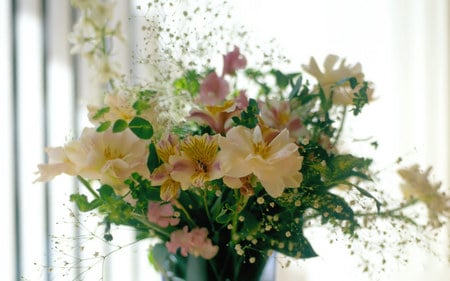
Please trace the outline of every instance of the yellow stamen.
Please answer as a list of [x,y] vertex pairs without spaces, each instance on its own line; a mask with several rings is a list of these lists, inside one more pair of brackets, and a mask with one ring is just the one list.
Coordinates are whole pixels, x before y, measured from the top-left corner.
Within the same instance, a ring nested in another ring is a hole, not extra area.
[[181,150],[192,160],[196,163],[201,170],[205,171],[206,166],[212,164],[217,154],[218,148],[218,143],[217,138],[205,134],[202,136],[191,136],[187,137],[181,145]]
[[221,112],[225,112],[234,105],[234,101],[230,100],[226,100],[222,105],[218,106],[206,106],[206,109],[211,113],[214,115]]
[[168,163],[169,161],[169,157],[173,155],[177,155],[178,154],[177,145],[177,140],[172,138],[173,137],[169,137],[167,140],[163,140],[159,142],[156,148],[157,150],[158,155],[163,162]]
[[259,155],[263,158],[266,158],[269,153],[270,149],[270,146],[267,146],[265,142],[259,142],[254,144],[253,143],[254,152]]
[[180,183],[173,180],[169,178],[161,185],[160,192],[160,196],[162,200],[166,201],[170,201],[177,198],[180,188]]

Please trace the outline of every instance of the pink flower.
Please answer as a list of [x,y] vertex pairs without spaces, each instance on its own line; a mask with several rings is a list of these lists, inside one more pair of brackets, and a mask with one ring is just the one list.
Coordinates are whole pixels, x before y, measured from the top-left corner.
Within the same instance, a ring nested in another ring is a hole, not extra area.
[[235,75],[236,69],[242,69],[246,67],[247,61],[245,57],[241,54],[240,53],[239,48],[235,46],[233,51],[228,53],[227,54],[223,56],[224,61],[223,64],[223,72],[222,76],[226,75],[224,74]]
[[229,86],[227,81],[217,75],[216,72],[212,72],[206,76],[200,87],[200,95],[199,100],[202,104],[209,105],[216,105],[222,103],[225,99],[229,92]]
[[178,197],[180,188],[180,183],[172,179],[170,175],[172,171],[173,167],[169,164],[168,164],[170,156],[176,155],[180,154],[179,150],[178,137],[174,135],[169,134],[157,144],[156,148],[159,157],[164,163],[153,171],[150,177],[153,185],[160,185],[160,196],[163,201],[170,201]]
[[235,102],[229,100],[218,106],[206,106],[206,108],[202,110],[196,109],[192,110],[190,113],[189,119],[197,122],[200,124],[205,124],[211,127],[215,132],[219,134],[224,134],[231,127],[232,123],[232,117],[240,114],[241,110],[236,106]]
[[166,246],[169,252],[174,253],[180,248],[181,255],[186,256],[189,254],[191,254],[197,257],[200,256],[205,259],[210,259],[214,257],[217,253],[219,249],[218,246],[213,245],[211,240],[207,237],[208,235],[208,230],[205,228],[195,228],[190,232],[188,231],[188,227],[184,226],[182,230],[177,230],[171,233],[170,241],[166,242]]
[[164,203],[156,202],[149,201],[148,206],[148,208],[147,217],[149,221],[158,225],[162,227],[166,227],[169,225],[175,226],[176,225],[180,222],[180,219],[174,217],[174,211],[172,205],[168,203]]
[[169,157],[169,163],[173,168],[170,175],[175,181],[180,182],[182,190],[185,190],[192,186],[197,187],[203,187],[206,182],[222,177],[219,162],[216,158],[218,151],[218,143],[217,136],[212,136],[205,134],[201,136],[188,136],[181,144],[181,156],[174,155]]
[[298,138],[307,134],[306,128],[304,127],[302,122],[298,115],[291,111],[291,107],[289,101],[269,100],[261,105],[261,117],[265,124],[270,127],[279,130],[288,129],[290,136]]

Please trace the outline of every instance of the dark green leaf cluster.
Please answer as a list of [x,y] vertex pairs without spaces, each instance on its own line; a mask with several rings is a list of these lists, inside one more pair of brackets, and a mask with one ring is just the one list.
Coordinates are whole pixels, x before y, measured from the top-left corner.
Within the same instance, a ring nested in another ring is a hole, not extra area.
[[239,125],[244,126],[248,128],[255,128],[259,121],[258,118],[259,111],[260,113],[259,107],[257,101],[253,99],[249,99],[249,103],[245,111],[241,112],[240,117],[240,118],[236,116],[232,117],[235,126]]

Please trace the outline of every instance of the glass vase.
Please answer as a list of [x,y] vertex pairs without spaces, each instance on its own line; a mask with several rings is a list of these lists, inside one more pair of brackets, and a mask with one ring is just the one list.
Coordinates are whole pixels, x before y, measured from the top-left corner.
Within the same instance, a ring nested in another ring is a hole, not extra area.
[[196,257],[191,255],[184,257],[178,254],[168,254],[164,261],[164,269],[162,273],[162,281],[226,281],[271,281],[275,280],[275,268],[274,255],[270,256],[258,252],[254,252],[250,255],[243,256],[239,256],[234,249],[225,248],[220,250],[217,256],[210,260],[206,260],[200,257]]

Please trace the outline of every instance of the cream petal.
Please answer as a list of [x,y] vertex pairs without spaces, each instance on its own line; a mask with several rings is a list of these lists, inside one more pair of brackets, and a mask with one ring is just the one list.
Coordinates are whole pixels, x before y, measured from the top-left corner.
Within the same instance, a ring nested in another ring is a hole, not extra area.
[[241,188],[242,187],[242,183],[240,179],[238,178],[226,176],[222,178],[224,182],[228,187],[235,189]]
[[170,174],[173,179],[179,182],[180,182],[182,189],[186,190],[187,189],[191,186],[191,178],[192,176],[195,172],[195,164],[189,159],[185,157],[176,155],[173,155],[169,157],[169,162],[171,166],[172,164],[172,171]]

